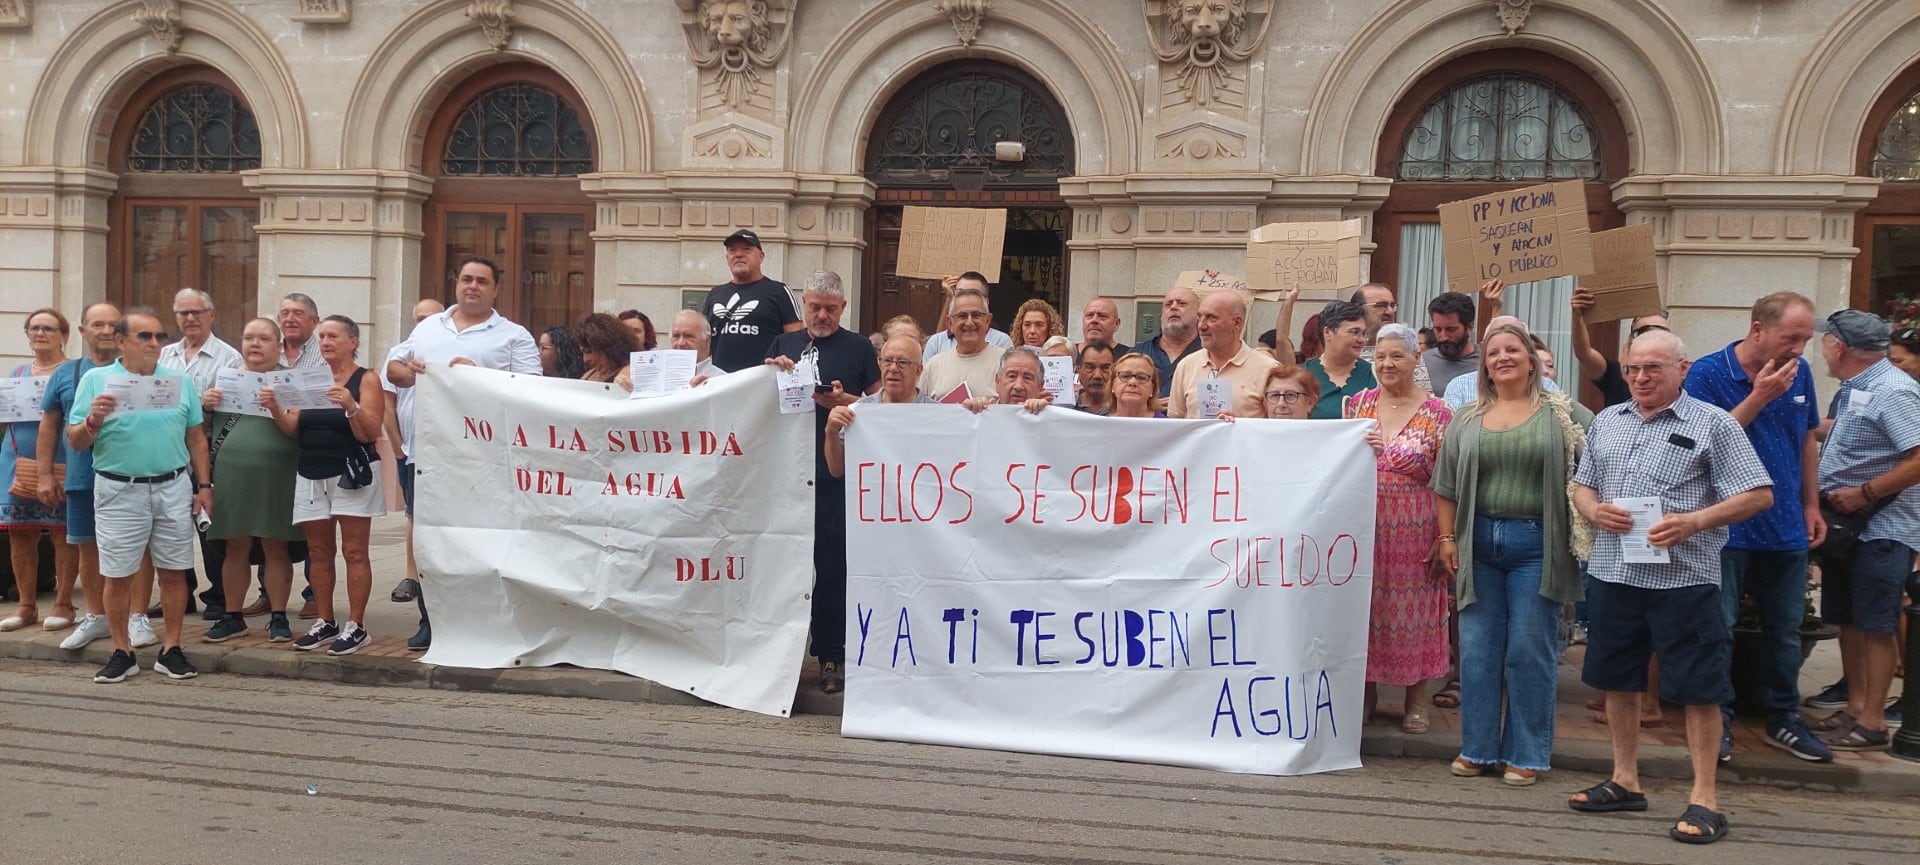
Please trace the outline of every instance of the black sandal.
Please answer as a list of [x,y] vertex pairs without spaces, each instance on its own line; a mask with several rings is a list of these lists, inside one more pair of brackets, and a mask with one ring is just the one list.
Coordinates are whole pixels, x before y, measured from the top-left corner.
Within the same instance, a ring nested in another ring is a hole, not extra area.
[[1586,812],[1647,811],[1648,801],[1644,793],[1629,791],[1610,779],[1578,792],[1586,797],[1585,801],[1568,800],[1569,807],[1577,811]]
[[1729,831],[1728,823],[1724,815],[1696,804],[1690,804],[1679,818],[1679,822],[1694,827],[1701,834],[1695,835],[1682,832],[1678,826],[1670,828],[1669,833],[1672,838],[1683,843],[1694,844],[1709,844],[1721,840]]
[[1440,691],[1433,695],[1430,701],[1433,706],[1444,709],[1457,709],[1460,705],[1460,685],[1458,679],[1452,679]]

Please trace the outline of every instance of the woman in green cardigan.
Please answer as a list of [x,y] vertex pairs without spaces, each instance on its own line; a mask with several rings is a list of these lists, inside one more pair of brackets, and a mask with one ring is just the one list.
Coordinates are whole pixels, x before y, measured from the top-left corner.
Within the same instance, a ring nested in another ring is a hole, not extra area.
[[1566,491],[1593,415],[1561,395],[1542,392],[1540,368],[1524,326],[1503,323],[1490,329],[1483,341],[1477,401],[1460,410],[1449,425],[1432,481],[1442,535],[1436,540],[1436,556],[1456,576],[1461,674],[1462,750],[1451,766],[1454,776],[1479,776],[1504,765],[1503,781],[1514,786],[1528,786],[1550,767],[1557,690],[1555,637],[1562,604],[1581,598],[1580,576],[1572,553],[1575,533]]

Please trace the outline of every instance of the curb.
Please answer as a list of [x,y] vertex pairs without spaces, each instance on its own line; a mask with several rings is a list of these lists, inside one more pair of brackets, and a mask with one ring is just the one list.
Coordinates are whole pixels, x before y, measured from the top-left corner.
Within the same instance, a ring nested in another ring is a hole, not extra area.
[[[191,642],[182,648],[191,662],[203,672],[365,685],[597,699],[636,703],[695,706],[714,704],[647,680],[615,672],[568,667],[476,669],[427,665],[411,657],[360,655],[342,658],[281,648],[235,648]],[[1904,764],[1812,763],[1769,751],[1737,751],[1732,762],[1720,765],[1720,783],[1887,797],[1920,797],[1920,767]],[[1449,761],[1460,751],[1458,737],[1446,734],[1411,735],[1389,724],[1366,728],[1361,745],[1362,756]],[[0,658],[99,666],[105,663],[111,649],[102,640],[76,653],[59,649],[58,643],[65,635],[58,633],[0,640]],[[1555,743],[1553,776],[1607,776],[1611,770],[1611,751],[1603,742],[1563,741]],[[1684,780],[1692,776],[1685,748],[1642,742],[1640,774],[1649,779]],[[796,691],[793,714],[841,715],[844,695],[821,693],[810,685],[814,674],[803,669]]]

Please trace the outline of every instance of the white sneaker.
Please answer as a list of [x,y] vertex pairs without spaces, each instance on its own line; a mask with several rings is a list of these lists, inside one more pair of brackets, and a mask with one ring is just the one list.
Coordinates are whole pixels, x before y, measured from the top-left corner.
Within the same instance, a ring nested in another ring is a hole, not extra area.
[[110,629],[105,616],[89,613],[82,618],[72,631],[60,644],[62,650],[78,650],[97,640],[110,637]]
[[130,640],[132,647],[136,649],[154,645],[159,641],[153,630],[148,616],[144,614],[131,614],[129,622]]

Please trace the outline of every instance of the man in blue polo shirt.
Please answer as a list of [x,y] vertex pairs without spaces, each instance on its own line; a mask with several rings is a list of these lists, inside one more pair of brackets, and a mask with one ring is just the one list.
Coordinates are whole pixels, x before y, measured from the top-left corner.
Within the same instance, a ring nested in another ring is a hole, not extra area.
[[[80,378],[68,416],[67,441],[75,451],[91,451],[95,477],[94,508],[100,571],[105,583],[103,598],[115,651],[93,680],[98,683],[117,683],[139,671],[126,622],[132,601],[128,581],[140,568],[143,555],[151,555],[161,592],[164,615],[162,650],[153,670],[176,680],[198,675],[180,649],[188,591],[183,572],[193,564],[194,514],[211,512],[208,450],[199,395],[184,372],[158,367],[158,358],[167,336],[157,316],[148,310],[129,310],[113,328],[121,358],[111,365],[90,370]],[[172,399],[167,405],[155,405],[164,388],[172,386]]]
[[[1833,753],[1812,734],[1798,715],[1798,681],[1802,662],[1799,628],[1803,620],[1809,549],[1823,541],[1826,527],[1820,515],[1817,494],[1818,445],[1812,433],[1821,423],[1811,368],[1801,356],[1814,333],[1814,308],[1811,299],[1789,290],[1766,295],[1753,305],[1748,336],[1694,362],[1684,384],[1689,395],[1727,410],[1742,426],[1773,483],[1773,503],[1766,511],[1731,527],[1730,540],[1721,554],[1723,604],[1729,627],[1735,622],[1743,593],[1754,598],[1761,624],[1763,701],[1767,711],[1766,742],[1807,761],[1831,761]],[[1720,760],[1731,757],[1731,704],[1722,707],[1723,725]]]

